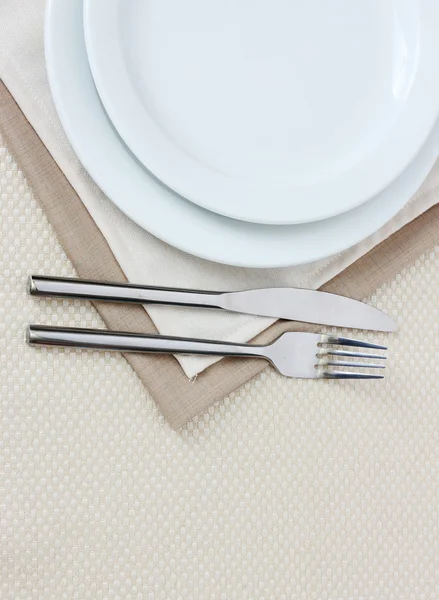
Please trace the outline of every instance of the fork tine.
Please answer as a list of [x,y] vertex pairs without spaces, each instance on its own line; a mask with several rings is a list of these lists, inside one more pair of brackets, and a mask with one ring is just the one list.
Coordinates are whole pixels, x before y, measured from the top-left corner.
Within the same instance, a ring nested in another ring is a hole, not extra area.
[[347,338],[328,335],[323,335],[322,338],[321,343],[334,344],[348,346],[367,348],[385,350],[387,350],[387,347],[380,345],[370,343],[359,340]]
[[348,362],[350,361],[325,361],[324,364],[329,366],[342,367],[355,367],[360,368],[381,369],[385,369],[385,364],[367,363],[363,363],[356,361]]
[[384,377],[383,375],[379,375],[360,373],[355,372],[339,371],[323,371],[321,377],[328,379],[383,379]]
[[373,360],[384,360],[388,358],[385,355],[366,353],[347,351],[342,350],[324,349],[323,351],[318,353],[317,357],[330,356],[339,356],[357,358],[367,358]]

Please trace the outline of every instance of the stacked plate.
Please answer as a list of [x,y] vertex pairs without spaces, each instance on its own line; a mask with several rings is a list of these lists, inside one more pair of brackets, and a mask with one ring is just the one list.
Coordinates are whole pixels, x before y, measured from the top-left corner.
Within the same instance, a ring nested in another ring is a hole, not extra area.
[[410,199],[433,165],[439,150],[439,79],[436,72],[439,55],[439,3],[435,0],[369,0],[365,2],[314,0],[221,0],[48,0],[46,30],[46,58],[51,89],[63,126],[81,162],[110,199],[137,223],[161,239],[189,253],[218,262],[241,266],[266,267],[295,265],[327,257],[354,245],[384,225]]

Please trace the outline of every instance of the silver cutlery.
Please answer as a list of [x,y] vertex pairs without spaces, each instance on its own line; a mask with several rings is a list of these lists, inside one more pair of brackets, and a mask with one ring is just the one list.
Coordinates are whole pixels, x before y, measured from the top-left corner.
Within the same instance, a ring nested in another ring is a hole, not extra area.
[[[353,367],[359,369],[384,369],[384,363],[370,363],[352,359],[385,360],[385,355],[368,353],[353,350],[354,348],[367,349],[386,350],[386,347],[365,342],[331,335],[295,332],[285,333],[272,343],[267,345],[240,344],[206,340],[94,330],[30,325],[27,332],[27,342],[32,345],[75,347],[90,349],[143,353],[215,355],[264,359],[271,363],[281,374],[288,377],[318,379],[382,379],[382,375],[346,370]],[[347,350],[339,347],[352,348]]]
[[99,282],[74,279],[39,276],[30,276],[29,281],[29,291],[31,295],[40,296],[87,299],[97,301],[184,306],[219,309],[228,311],[325,325],[359,329],[394,332],[397,327],[393,319],[381,311],[364,303],[345,297],[325,292],[296,288],[271,288],[232,292],[221,292],[155,287],[122,283]]

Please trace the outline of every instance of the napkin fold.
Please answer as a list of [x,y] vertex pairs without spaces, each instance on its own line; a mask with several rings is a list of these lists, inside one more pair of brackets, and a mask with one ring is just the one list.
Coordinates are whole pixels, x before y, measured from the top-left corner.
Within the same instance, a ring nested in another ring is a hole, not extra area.
[[[187,287],[199,289],[232,290],[259,287],[292,286],[318,288],[401,227],[415,218],[436,202],[436,197],[429,192],[438,187],[439,167],[435,168],[423,188],[394,219],[374,235],[346,252],[331,258],[301,267],[267,270],[236,268],[212,263],[186,254],[162,242],[132,222],[108,200],[93,182],[76,157],[64,133],[52,101],[45,71],[44,48],[44,18],[45,0],[3,0],[0,9],[0,75],[22,110],[79,196],[104,237],[128,281],[162,286]],[[238,342],[249,340],[272,324],[274,320],[248,316],[197,310],[149,306],[146,311],[161,334],[212,338]],[[189,379],[200,373],[218,359],[208,357],[177,357]],[[60,208],[64,200],[60,197]]]

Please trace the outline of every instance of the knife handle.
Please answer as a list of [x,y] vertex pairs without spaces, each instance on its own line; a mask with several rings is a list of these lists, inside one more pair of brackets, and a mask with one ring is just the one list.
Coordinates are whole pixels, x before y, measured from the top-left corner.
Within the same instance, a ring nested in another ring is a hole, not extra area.
[[99,282],[95,281],[66,278],[39,276],[30,276],[28,282],[28,290],[31,295],[36,296],[83,299],[98,301],[145,304],[154,304],[197,307],[202,308],[222,308],[219,303],[222,292],[214,292],[136,285],[124,283]]

